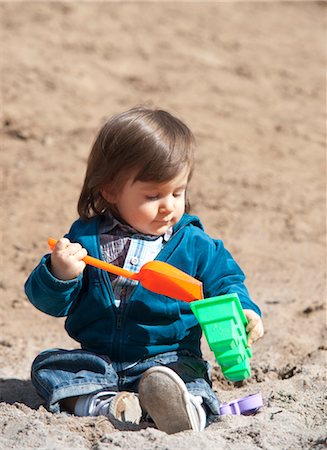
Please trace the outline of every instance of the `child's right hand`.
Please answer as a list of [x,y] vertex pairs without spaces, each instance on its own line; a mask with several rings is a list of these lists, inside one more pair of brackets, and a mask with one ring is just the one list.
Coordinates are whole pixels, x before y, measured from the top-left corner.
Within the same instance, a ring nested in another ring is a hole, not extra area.
[[70,280],[75,278],[79,276],[83,271],[86,265],[82,259],[87,255],[87,251],[78,243],[71,243],[68,238],[63,238],[58,240],[55,246],[51,255],[51,264],[50,269],[52,274],[57,278],[61,280]]

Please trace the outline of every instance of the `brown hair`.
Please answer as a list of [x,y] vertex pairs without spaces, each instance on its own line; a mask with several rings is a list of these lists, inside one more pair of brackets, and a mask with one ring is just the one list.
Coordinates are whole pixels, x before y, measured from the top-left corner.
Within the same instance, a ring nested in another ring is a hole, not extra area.
[[102,213],[107,209],[112,207],[102,196],[101,192],[106,185],[113,192],[119,192],[133,172],[134,181],[141,181],[164,182],[169,181],[178,175],[185,166],[189,166],[191,175],[194,162],[194,136],[187,126],[180,120],[163,110],[146,107],[136,107],[113,117],[106,122],[100,130],[96,138],[89,156],[85,178],[78,203],[78,213],[82,219],[87,219]]

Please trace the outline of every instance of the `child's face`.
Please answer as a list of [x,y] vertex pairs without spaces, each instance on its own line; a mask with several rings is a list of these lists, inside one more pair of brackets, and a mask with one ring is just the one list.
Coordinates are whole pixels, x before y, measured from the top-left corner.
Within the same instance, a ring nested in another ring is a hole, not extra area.
[[[126,182],[123,188],[118,194],[107,199],[110,203],[114,203],[122,219],[136,230],[143,234],[160,235],[164,234],[167,230],[179,221],[184,213],[185,209],[185,193],[189,174],[189,170],[185,169],[182,173],[170,181],[161,183],[136,181],[131,178]],[[102,194],[106,197],[105,193]]]

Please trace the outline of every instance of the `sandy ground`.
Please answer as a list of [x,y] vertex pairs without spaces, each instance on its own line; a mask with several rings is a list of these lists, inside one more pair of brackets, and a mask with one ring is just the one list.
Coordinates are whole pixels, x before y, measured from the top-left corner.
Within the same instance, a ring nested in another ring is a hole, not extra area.
[[[1,146],[2,188],[0,349],[0,448],[5,449],[202,449],[293,449],[321,449],[327,446],[324,405],[326,401],[325,278],[325,130],[326,4],[322,2],[233,2],[162,2],[79,2],[1,2]],[[255,345],[251,379],[234,385],[225,380],[204,342],[204,354],[213,364],[214,387],[222,402],[261,391],[265,404],[260,413],[252,417],[224,417],[201,433],[185,432],[170,436],[153,428],[137,430],[115,430],[105,418],[81,418],[47,413],[29,380],[30,363],[42,349],[52,347],[72,348],[77,345],[65,335],[63,320],[49,317],[33,308],[25,298],[23,287],[25,279],[47,249],[46,240],[49,235],[62,236],[76,216],[76,203],[85,170],[85,163],[94,135],[104,118],[130,107],[145,102],[166,108],[184,119],[193,130],[198,142],[197,165],[191,187],[193,212],[200,215],[208,233],[223,239],[247,274],[249,289],[263,311],[266,330],[265,338]]]

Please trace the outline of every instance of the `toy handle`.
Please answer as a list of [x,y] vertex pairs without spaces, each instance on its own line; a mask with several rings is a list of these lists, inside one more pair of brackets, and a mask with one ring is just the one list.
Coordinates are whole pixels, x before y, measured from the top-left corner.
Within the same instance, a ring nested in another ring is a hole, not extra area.
[[[93,257],[87,255],[83,260],[85,263],[94,267],[107,271],[116,275],[126,277],[124,278],[136,279],[137,274],[109,263],[107,263],[103,261]],[[58,240],[51,238],[48,239],[48,244],[51,250],[53,250]]]

